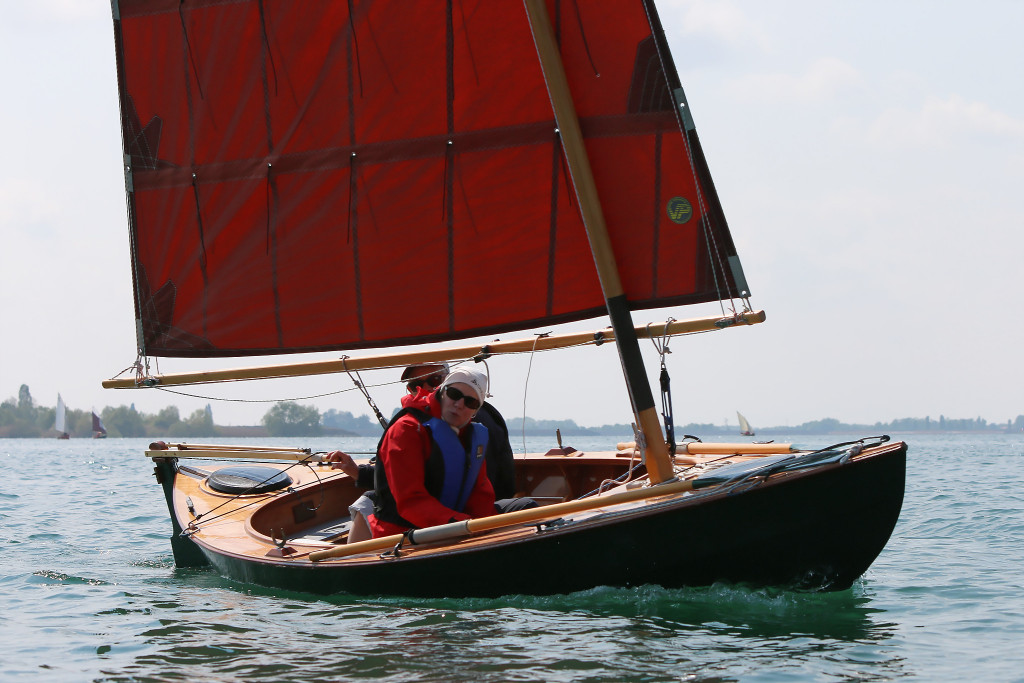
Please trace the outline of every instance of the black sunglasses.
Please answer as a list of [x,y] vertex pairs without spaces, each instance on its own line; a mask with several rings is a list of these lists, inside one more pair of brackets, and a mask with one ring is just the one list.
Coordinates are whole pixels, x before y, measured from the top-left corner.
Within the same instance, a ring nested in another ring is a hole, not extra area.
[[478,409],[481,405],[478,399],[467,395],[452,386],[445,387],[445,395],[454,402],[456,402],[462,398],[466,407],[472,410]]
[[425,377],[421,377],[407,382],[407,388],[410,392],[414,392],[420,386],[426,385],[433,389],[437,388],[444,382],[444,376],[439,373]]

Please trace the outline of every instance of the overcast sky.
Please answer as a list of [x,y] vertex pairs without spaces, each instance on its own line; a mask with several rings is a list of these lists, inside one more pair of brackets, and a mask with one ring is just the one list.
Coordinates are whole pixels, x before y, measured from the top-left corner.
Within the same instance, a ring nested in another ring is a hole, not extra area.
[[[757,426],[790,425],[828,417],[865,424],[902,417],[978,417],[1002,423],[1024,412],[1021,290],[1024,230],[1024,2],[679,0],[658,3],[663,22],[757,307],[768,312],[765,325],[673,340],[669,360],[677,423],[734,421],[738,409]],[[146,413],[177,404],[183,417],[210,402],[219,424],[256,424],[272,403],[211,401],[209,397],[268,401],[344,391],[306,403],[360,414],[370,412],[347,376],[183,388],[195,398],[155,391],[104,391],[99,383],[135,362],[135,341],[110,4],[96,0],[1,0],[4,18],[0,26],[0,127],[3,149],[0,179],[0,399],[14,397],[25,383],[39,403],[54,406],[59,391],[70,408],[85,409],[132,403]],[[508,417],[525,414],[592,425],[631,421],[615,350],[607,347],[491,361],[493,403]],[[387,414],[397,405],[399,386],[373,387],[374,398]],[[162,361],[165,372],[228,366],[228,362]],[[668,312],[676,319],[716,312],[699,307]],[[658,360],[650,343],[641,342],[654,378]],[[370,385],[394,380],[394,372],[363,375]]]

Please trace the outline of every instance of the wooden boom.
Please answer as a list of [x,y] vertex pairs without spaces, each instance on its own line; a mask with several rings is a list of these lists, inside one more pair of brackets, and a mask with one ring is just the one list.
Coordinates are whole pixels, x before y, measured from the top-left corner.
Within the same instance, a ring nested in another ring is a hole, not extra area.
[[[615,341],[615,334],[609,327],[602,330],[492,343],[482,346],[471,346],[370,356],[267,366],[185,373],[176,373],[136,378],[107,379],[101,383],[104,388],[127,389],[154,386],[190,385],[245,380],[307,376],[391,367],[468,358],[483,354],[521,353],[533,350],[547,350],[585,344],[597,344]],[[698,318],[635,327],[637,337],[644,338],[710,331],[740,325],[752,325],[765,321],[765,311],[750,311],[735,316]]]

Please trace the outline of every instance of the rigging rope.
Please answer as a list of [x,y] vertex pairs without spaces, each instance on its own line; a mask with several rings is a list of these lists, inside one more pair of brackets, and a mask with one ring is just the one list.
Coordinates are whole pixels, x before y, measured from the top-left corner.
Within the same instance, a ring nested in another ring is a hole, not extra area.
[[254,403],[275,403],[285,401],[293,401],[306,400],[336,395],[352,391],[355,389],[342,389],[335,391],[318,394],[286,398],[256,399],[247,399],[220,397],[192,393],[176,390],[161,386],[154,386],[155,389],[169,393],[193,398],[197,398],[209,401],[231,402]]
[[380,411],[372,398],[359,378],[358,371],[355,371],[355,377],[352,372],[347,367],[347,362],[348,356],[342,356],[341,360],[345,371],[353,381],[356,387],[364,396],[384,430],[386,431],[388,427],[388,422]]
[[[236,501],[242,496],[262,485],[279,474],[284,473],[296,466],[303,465],[312,471],[317,480],[321,495],[321,501],[312,511],[318,510],[325,500],[325,493],[323,483],[342,474],[332,475],[322,479],[314,468],[310,466],[310,460],[305,459],[294,462],[282,470],[276,470],[262,481],[254,484],[241,493],[235,494],[220,504],[203,513],[196,515],[181,534],[186,536],[198,530],[200,520],[232,502]],[[264,498],[257,498],[241,506],[222,513],[213,517],[203,520],[203,524],[216,520],[255,504],[265,502]],[[274,497],[287,493],[291,493],[296,490],[290,486],[286,489],[268,495]],[[324,452],[310,453],[309,458],[315,455],[320,455]]]
[[650,324],[646,325],[653,345],[660,356],[660,380],[662,411],[662,416],[664,421],[669,454],[674,457],[676,453],[676,445],[674,433],[673,408],[671,397],[670,380],[665,357],[670,353],[669,344],[668,325],[675,320],[670,317],[665,323],[665,330],[660,338],[650,330]]
[[[706,238],[709,262],[721,311],[725,315],[725,308],[720,277],[725,281],[726,295],[730,302],[730,307],[735,316],[735,305],[733,301],[736,295],[730,288],[725,265],[722,261],[720,252],[712,225],[712,219],[708,216],[707,207],[695,157],[682,115],[681,108],[690,106],[686,102],[673,96],[677,120],[689,163],[696,193],[697,207],[700,213],[701,228]],[[660,50],[656,50],[657,54],[664,73],[668,73]],[[692,119],[692,112],[686,111],[687,116]]]
[[[367,397],[367,388],[382,387],[394,384],[405,384],[400,380],[393,380],[384,382],[369,384],[356,380],[353,388],[335,390],[316,394],[287,397],[263,398],[232,398],[182,391],[159,384],[160,369],[158,356],[152,359],[155,363],[155,378],[150,366],[150,357],[140,354],[134,363],[113,376],[112,380],[130,371],[134,372],[136,385],[155,389],[177,395],[209,401],[245,403],[273,403],[285,401],[300,401],[339,395],[358,389]],[[530,367],[532,368],[532,357],[537,353],[557,351],[588,346],[601,346],[606,340],[600,332],[591,340],[583,341],[560,348],[536,348],[539,339],[551,335],[551,332],[537,333],[531,349],[523,351],[510,351],[488,352],[488,357],[495,355],[505,355],[509,356],[527,354],[531,355]],[[674,336],[684,336],[721,331],[718,329],[680,333]],[[450,359],[453,368],[459,364],[472,359]],[[246,380],[220,380],[208,383],[215,384]],[[387,370],[403,366],[383,366],[372,369]],[[524,385],[524,416],[526,400],[526,389]],[[379,422],[382,416],[379,410],[375,410]],[[525,448],[525,422],[524,424],[524,450]],[[368,398],[369,403],[373,406],[372,398]],[[527,382],[529,378],[528,369]]]
[[540,339],[551,335],[551,331],[543,333],[537,333],[534,340],[533,347],[530,352],[530,357],[526,377],[524,381],[523,398],[523,411],[521,435],[522,435],[523,449],[524,455],[527,451],[525,434],[526,418],[526,404],[528,383],[532,369],[533,358],[536,351],[536,346]]

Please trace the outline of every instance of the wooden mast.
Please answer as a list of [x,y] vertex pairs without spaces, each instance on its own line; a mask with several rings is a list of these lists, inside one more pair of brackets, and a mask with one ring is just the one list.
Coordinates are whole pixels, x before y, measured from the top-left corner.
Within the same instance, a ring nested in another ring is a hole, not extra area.
[[638,425],[646,443],[645,463],[652,482],[660,483],[674,478],[672,466],[642,359],[628,303],[622,286],[590,165],[561,57],[544,0],[524,0],[539,59],[560,133],[564,151],[606,302],[612,327],[616,334],[621,363]]

